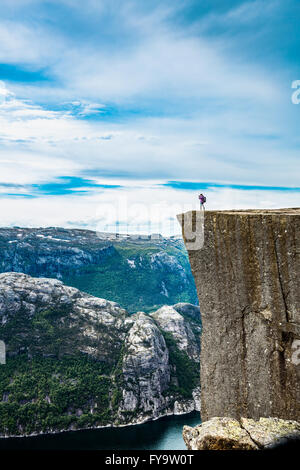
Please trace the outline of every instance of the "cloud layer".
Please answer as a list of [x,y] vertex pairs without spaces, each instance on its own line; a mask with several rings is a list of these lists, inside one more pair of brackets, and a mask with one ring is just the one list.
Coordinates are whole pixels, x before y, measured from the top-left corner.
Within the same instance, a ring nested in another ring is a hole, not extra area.
[[[274,188],[299,188],[299,107],[291,103],[291,82],[297,79],[299,42],[296,18],[300,15],[300,6],[296,0],[244,1],[212,2],[157,0],[150,3],[133,0],[85,0],[85,7],[70,0],[43,2],[39,0],[3,0],[0,27],[0,202],[8,208],[1,224],[17,223],[18,217],[26,224],[44,224],[43,211],[55,213],[55,197],[61,212],[52,223],[65,225],[69,223],[67,216],[75,198],[83,211],[77,224],[92,220],[91,208],[108,197],[112,199],[128,194],[146,204],[153,199],[160,200],[162,193],[179,202],[194,197],[182,183],[214,183],[212,198],[221,209],[223,197],[230,204],[241,207],[263,202],[270,207],[282,202]],[[299,191],[286,192],[285,205],[297,205]],[[257,195],[246,190],[249,185],[256,187]],[[22,215],[23,203],[32,217]],[[184,182],[171,187],[168,181]]]

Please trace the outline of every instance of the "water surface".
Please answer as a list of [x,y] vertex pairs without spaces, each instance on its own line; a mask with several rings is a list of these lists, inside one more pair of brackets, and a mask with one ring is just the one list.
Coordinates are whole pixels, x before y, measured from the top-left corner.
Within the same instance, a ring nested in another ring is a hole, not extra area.
[[119,428],[106,428],[102,429],[67,432],[54,435],[47,435],[22,438],[18,438],[0,439],[0,450],[9,449],[30,449],[39,450],[43,449],[52,450],[141,450],[186,450],[184,442],[182,438],[182,429],[184,425],[194,426],[200,423],[200,412],[193,412],[186,415],[165,417],[158,420],[138,425]]

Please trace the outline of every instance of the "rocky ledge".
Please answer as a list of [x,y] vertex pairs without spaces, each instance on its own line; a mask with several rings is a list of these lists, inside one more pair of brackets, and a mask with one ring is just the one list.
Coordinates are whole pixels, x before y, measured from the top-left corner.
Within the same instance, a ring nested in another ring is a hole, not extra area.
[[241,418],[277,417],[288,420],[300,420],[299,406],[300,388],[300,292],[299,288],[300,268],[299,258],[300,250],[300,209],[228,211],[205,211],[203,224],[199,212],[189,212],[180,217],[185,237],[185,224],[190,220],[194,229],[194,236],[204,237],[204,247],[185,239],[199,300],[203,329],[201,340],[201,414],[203,421],[219,416]]
[[294,421],[275,418],[260,418],[258,422],[252,419],[242,418],[239,420],[227,417],[215,417],[193,428],[188,426],[184,426],[183,431],[183,438],[188,449],[191,450],[258,450],[271,448],[286,441],[288,439],[296,438],[300,440],[300,423]]

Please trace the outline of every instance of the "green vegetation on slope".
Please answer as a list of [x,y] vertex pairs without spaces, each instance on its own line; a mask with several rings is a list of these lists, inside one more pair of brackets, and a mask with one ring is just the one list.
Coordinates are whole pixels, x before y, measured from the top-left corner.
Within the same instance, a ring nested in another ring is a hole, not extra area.
[[166,342],[169,352],[169,361],[172,368],[171,386],[167,389],[167,394],[178,394],[185,398],[192,398],[192,391],[198,386],[200,373],[199,363],[196,362],[189,358],[186,352],[179,349],[172,334],[161,330]]
[[[100,323],[94,326],[99,336],[94,338],[84,335],[82,329],[87,328],[83,318],[77,315],[75,320],[71,318],[69,308],[56,306],[38,312],[31,318],[21,309],[15,313],[12,319],[4,325],[0,327],[0,337],[5,342],[8,353],[16,354],[23,351],[32,356],[53,357],[60,359],[66,356],[71,357],[78,352],[84,350],[88,347],[95,349],[94,357],[102,357],[102,362],[110,364],[111,367],[115,367],[119,359],[122,342],[119,336],[119,332],[114,330],[108,326]],[[101,340],[101,348],[99,345],[99,337]]]
[[[73,356],[51,357],[43,357],[40,353],[31,358],[26,354],[20,354],[14,357],[8,357],[6,366],[0,366],[0,434],[17,435],[101,426],[120,423],[120,408],[124,384],[122,367],[124,354],[124,344],[113,361],[109,362],[99,361],[84,354],[74,352]],[[171,384],[165,392],[166,396],[173,395],[174,399],[191,398],[193,389],[199,384],[199,364],[189,358],[185,352],[180,351],[172,334],[162,331],[169,351],[169,359],[172,370]],[[130,412],[122,412],[125,422],[139,413],[139,408]],[[42,317],[48,315],[43,313]]]
[[82,355],[71,358],[63,358],[59,360],[51,358],[34,358],[29,361],[25,355],[14,358],[8,358],[7,365],[0,367],[0,396],[2,400],[0,404],[0,433],[7,434],[20,434],[65,429],[71,426],[77,428],[99,425],[105,425],[112,422],[113,416],[109,406],[110,400],[111,378],[106,374],[110,371],[103,365]]
[[[81,268],[79,273],[63,277],[63,282],[95,296],[115,301],[132,313],[139,311],[151,312],[164,305],[172,305],[179,302],[197,303],[197,297],[193,278],[185,249],[181,244],[167,246],[163,248],[151,243],[145,243],[123,242],[115,245],[116,251],[111,256],[106,258],[101,265],[91,265]],[[151,260],[151,256],[162,251],[173,257],[180,264],[185,280],[176,269],[166,263],[157,265]]]

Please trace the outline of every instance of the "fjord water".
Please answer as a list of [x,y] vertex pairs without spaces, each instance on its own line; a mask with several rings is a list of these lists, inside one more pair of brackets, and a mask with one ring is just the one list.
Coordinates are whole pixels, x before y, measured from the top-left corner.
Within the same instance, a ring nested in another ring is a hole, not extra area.
[[18,438],[0,439],[0,450],[8,449],[59,450],[65,449],[70,450],[184,450],[186,449],[182,436],[182,429],[184,425],[194,426],[200,423],[200,412],[193,412],[186,415],[164,417],[158,420],[138,425],[118,428],[109,428],[71,432],[67,432],[54,435],[47,435],[22,438]]

